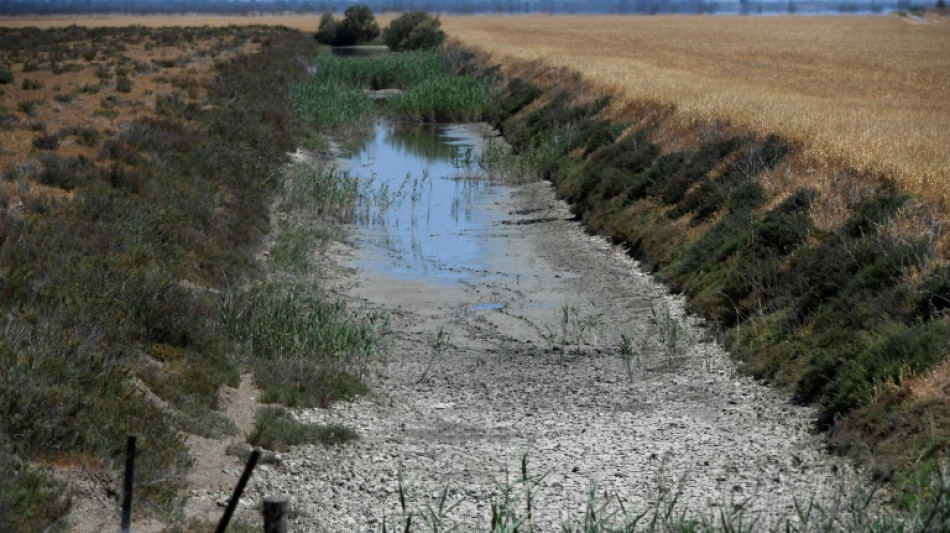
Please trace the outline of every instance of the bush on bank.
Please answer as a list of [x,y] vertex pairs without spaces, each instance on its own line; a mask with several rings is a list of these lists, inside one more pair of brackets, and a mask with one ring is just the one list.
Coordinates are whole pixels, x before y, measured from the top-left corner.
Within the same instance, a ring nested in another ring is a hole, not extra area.
[[335,20],[332,14],[328,12],[322,15],[320,24],[314,36],[318,43],[334,46],[350,46],[369,43],[380,35],[380,29],[371,8],[363,5],[351,5],[345,10],[343,19],[339,21]]
[[402,51],[435,48],[443,44],[446,38],[445,32],[441,30],[441,23],[438,17],[421,11],[407,12],[393,20],[383,32],[382,37],[385,44],[393,51]]

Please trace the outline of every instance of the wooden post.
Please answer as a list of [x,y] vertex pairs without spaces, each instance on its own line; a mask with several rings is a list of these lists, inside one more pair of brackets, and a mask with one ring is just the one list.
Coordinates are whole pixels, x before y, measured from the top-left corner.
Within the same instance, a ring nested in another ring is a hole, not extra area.
[[124,477],[121,524],[120,533],[129,533],[131,524],[132,497],[134,477],[134,467],[137,437],[134,435],[129,435],[127,439],[126,456],[125,473]]
[[246,485],[261,455],[260,449],[255,448],[251,453],[248,461],[222,517],[216,529],[216,533],[224,533],[227,529],[232,515],[242,495]]
[[264,533],[287,533],[288,529],[288,523],[287,514],[289,507],[289,500],[285,498],[265,498],[263,502]]

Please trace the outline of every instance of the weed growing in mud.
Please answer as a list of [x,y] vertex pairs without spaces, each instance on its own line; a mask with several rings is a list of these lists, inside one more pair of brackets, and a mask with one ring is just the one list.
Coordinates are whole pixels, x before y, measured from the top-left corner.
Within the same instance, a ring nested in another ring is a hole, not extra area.
[[651,304],[651,311],[649,322],[653,334],[662,350],[667,363],[671,368],[680,362],[685,352],[688,341],[687,333],[680,321],[671,315],[669,307],[665,307],[660,313],[655,306]]
[[450,348],[451,336],[451,332],[446,329],[443,324],[432,339],[429,346],[430,350],[430,356],[422,373],[416,383],[422,383],[426,381],[437,360],[442,357],[447,349]]
[[[558,321],[554,324],[544,324],[541,335],[548,344],[550,349],[558,349],[561,353],[566,354],[573,348],[579,354],[585,346],[597,345],[602,336],[603,314],[595,311],[584,311],[579,304],[564,303],[561,308]],[[596,305],[591,301],[592,306]]]
[[646,349],[647,342],[644,338],[638,341],[634,340],[633,335],[626,332],[622,332],[620,338],[618,349],[625,372],[632,383],[642,368],[642,358]]

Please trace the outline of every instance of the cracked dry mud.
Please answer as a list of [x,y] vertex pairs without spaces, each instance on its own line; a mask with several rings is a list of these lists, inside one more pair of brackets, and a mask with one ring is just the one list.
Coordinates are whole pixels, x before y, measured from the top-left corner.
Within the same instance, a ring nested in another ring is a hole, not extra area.
[[[514,478],[526,453],[530,475],[546,475],[534,502],[537,531],[558,531],[562,522],[582,517],[592,483],[636,510],[652,504],[664,490],[679,496],[679,511],[715,513],[743,510],[749,518],[758,515],[761,524],[790,513],[794,500],[831,500],[855,480],[846,463],[822,452],[821,437],[811,432],[813,411],[790,404],[784,395],[738,374],[728,357],[717,344],[705,341],[702,327],[682,317],[682,306],[620,250],[584,233],[546,184],[534,183],[486,201],[506,219],[483,234],[492,266],[455,283],[432,280],[400,280],[344,266],[359,250],[339,245],[329,259],[335,292],[391,315],[390,356],[372,379],[373,395],[326,409],[302,409],[294,412],[304,422],[343,424],[358,431],[360,440],[339,447],[301,446],[281,455],[282,465],[260,467],[249,486],[244,513],[250,513],[263,496],[287,496],[293,500],[295,531],[380,531],[381,521],[394,522],[399,516],[398,473],[403,472],[410,509],[422,508],[447,488],[450,503],[457,503],[446,523],[462,531],[487,530],[491,502],[507,472]],[[682,324],[681,354],[674,361],[653,341],[640,359],[621,357],[621,332],[636,341],[655,339],[651,308],[664,320],[667,311]],[[451,335],[444,349],[433,350],[440,328]],[[573,325],[591,317],[584,332]],[[561,329],[566,305],[569,327]]]

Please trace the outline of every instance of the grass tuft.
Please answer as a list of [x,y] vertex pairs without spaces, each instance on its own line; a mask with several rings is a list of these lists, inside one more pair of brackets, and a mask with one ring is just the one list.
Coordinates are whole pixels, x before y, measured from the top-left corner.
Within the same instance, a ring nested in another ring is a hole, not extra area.
[[335,445],[344,443],[358,438],[357,432],[339,425],[323,425],[302,423],[298,421],[284,408],[273,406],[260,407],[255,415],[255,426],[247,438],[249,444],[277,452],[286,451],[291,447],[303,444],[312,444]]

